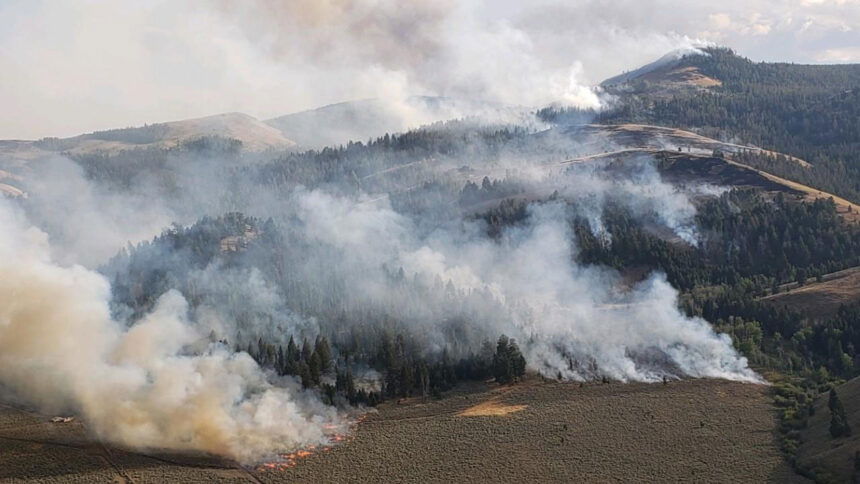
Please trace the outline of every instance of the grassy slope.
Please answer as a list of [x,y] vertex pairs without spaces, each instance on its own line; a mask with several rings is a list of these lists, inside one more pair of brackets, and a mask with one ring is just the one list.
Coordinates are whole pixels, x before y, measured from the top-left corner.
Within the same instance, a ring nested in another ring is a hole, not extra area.
[[854,435],[846,438],[833,439],[829,432],[831,414],[828,408],[828,394],[824,393],[817,399],[815,415],[809,419],[807,428],[803,435],[803,442],[798,451],[798,463],[803,467],[817,471],[815,476],[825,482],[850,482],[853,473],[855,452],[860,451],[860,377],[850,380],[836,388],[847,414]]
[[814,282],[798,287],[795,283],[793,288],[788,291],[765,297],[760,300],[782,307],[784,306],[794,310],[801,311],[814,318],[825,318],[834,316],[841,305],[860,302],[860,267],[856,267],[825,276],[823,282]]

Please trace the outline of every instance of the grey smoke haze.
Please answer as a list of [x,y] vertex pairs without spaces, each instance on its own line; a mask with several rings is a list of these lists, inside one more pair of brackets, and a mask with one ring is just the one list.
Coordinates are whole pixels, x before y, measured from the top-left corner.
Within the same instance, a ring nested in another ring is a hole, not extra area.
[[[248,355],[210,341],[210,334],[243,346],[260,336],[280,342],[292,335],[312,337],[327,328],[299,310],[302,295],[283,293],[260,267],[212,264],[195,270],[180,252],[159,254],[177,275],[187,271],[194,291],[187,299],[169,284],[149,311],[132,321],[128,311],[112,307],[109,279],[74,262],[94,267],[104,262],[111,245],[117,250],[164,227],[165,218],[188,223],[201,216],[238,210],[258,217],[273,217],[287,255],[283,280],[345,314],[382,315],[417,337],[429,351],[464,355],[503,333],[518,339],[532,369],[572,379],[608,377],[623,381],[655,381],[665,377],[714,377],[760,382],[724,335],[718,335],[701,319],[684,317],[676,306],[677,292],[657,273],[628,291],[621,289],[619,274],[609,269],[575,264],[576,248],[570,225],[572,217],[585,217],[598,236],[607,205],[622,205],[635,216],[665,228],[689,244],[698,242],[689,195],[663,182],[648,158],[634,161],[618,172],[598,163],[561,165],[557,162],[577,153],[578,141],[552,132],[529,135],[516,146],[495,151],[477,141],[466,141],[445,157],[421,161],[418,180],[446,180],[459,191],[462,167],[476,179],[487,173],[520,185],[525,195],[543,199],[558,190],[561,199],[531,206],[527,222],[504,230],[498,239],[488,238],[484,223],[461,212],[452,217],[445,199],[426,205],[423,212],[398,211],[384,194],[423,189],[421,183],[394,170],[375,174],[375,191],[350,191],[352,176],[313,188],[261,185],[235,169],[242,159],[177,157],[162,181],[154,171],[136,179],[132,189],[119,190],[86,179],[74,163],[60,159],[49,160],[20,207],[0,204],[0,273],[0,383],[47,410],[79,413],[101,438],[133,447],[203,450],[251,462],[281,450],[325,440],[326,425],[344,426],[344,414],[323,404],[291,378],[278,379],[262,371]],[[337,322],[339,331],[361,322],[358,317]],[[70,217],[51,209],[64,206]]]
[[39,221],[42,228],[51,234],[54,260],[66,264],[78,263],[88,267],[94,267],[104,262],[128,243],[148,239],[158,234],[173,221],[184,221],[163,204],[152,200],[153,189],[145,184],[136,190],[119,193],[108,191],[86,179],[80,166],[67,158],[60,156],[51,156],[45,159],[29,164],[25,187],[36,196],[27,199],[25,205],[32,219]]
[[414,94],[479,96],[513,104],[529,104],[547,101],[594,102],[588,90],[582,88],[655,59],[696,39],[725,44],[754,59],[802,62],[857,62],[860,2],[853,0],[732,0],[720,2],[688,2],[679,0],[613,1],[592,0],[519,2],[490,0],[425,2],[364,1],[268,1],[231,2],[202,0],[183,2],[45,1],[9,0],[0,4],[0,103],[5,107],[0,122],[0,138],[31,138],[74,135],[82,132],[235,111],[246,112],[262,119],[345,100],[376,97],[399,98]]
[[[612,244],[604,225],[607,207],[615,206],[689,244],[699,243],[692,197],[721,190],[697,185],[683,191],[663,181],[648,158],[633,161],[618,174],[598,163],[559,165],[582,150],[577,142],[551,131],[499,151],[468,140],[447,156],[416,157],[389,170],[354,173],[310,187],[260,185],[247,158],[169,156],[164,175],[151,166],[122,189],[88,179],[78,164],[58,156],[26,167],[27,200],[0,203],[0,383],[45,410],[77,412],[101,438],[133,447],[208,451],[249,462],[279,451],[325,440],[326,425],[344,426],[343,411],[328,407],[290,378],[277,378],[263,370],[246,354],[211,341],[209,334],[243,346],[258,336],[280,342],[291,335],[313,336],[334,324],[302,313],[298,299],[324,294],[333,311],[385,317],[419,337],[430,352],[468,353],[504,333],[518,339],[532,369],[577,380],[606,376],[623,381],[656,381],[664,377],[713,377],[760,382],[726,335],[717,335],[705,320],[685,317],[677,307],[677,293],[659,273],[626,290],[616,270],[578,264],[571,220],[582,217],[599,240]],[[244,2],[60,3],[11,1],[0,6],[0,14],[11,19],[0,30],[0,99],[7,112],[0,121],[0,137],[38,137],[241,109],[263,118],[346,99],[378,97],[410,123],[429,121],[403,101],[418,93],[530,106],[554,101],[583,106],[597,105],[593,82],[699,40],[732,41],[767,58],[767,45],[795,38],[800,59],[823,60],[856,55],[843,36],[855,31],[856,2],[728,2],[707,6],[676,2],[515,2],[269,1]],[[251,264],[192,266],[178,254],[160,253],[177,274],[186,273],[195,293],[181,295],[171,281],[144,315],[114,305],[108,276],[94,271],[128,243],[146,241],[174,222],[181,225],[232,211],[274,220],[290,264],[279,282]],[[484,175],[513,183],[527,200],[555,199],[529,206],[527,220],[491,238],[475,207],[453,207],[450,199],[429,200],[413,213],[399,205],[397,195],[423,194],[425,180],[458,193],[466,178],[479,182]],[[662,12],[645,22],[643,12]],[[285,294],[284,281],[299,294]]]

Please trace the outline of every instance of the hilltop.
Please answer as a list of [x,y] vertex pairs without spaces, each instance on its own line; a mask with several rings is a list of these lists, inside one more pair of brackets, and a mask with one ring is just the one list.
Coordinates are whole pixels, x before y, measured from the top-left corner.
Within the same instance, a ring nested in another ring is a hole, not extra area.
[[860,164],[855,163],[860,156],[860,64],[824,65],[754,62],[726,48],[704,48],[699,51],[673,56],[649,68],[607,80],[601,85],[618,100],[610,109],[595,115],[595,122],[603,124],[637,123],[687,129],[712,138],[787,153],[808,162],[812,167],[799,166],[791,160],[755,160],[755,166],[778,176],[838,195],[855,203],[860,202]]
[[691,65],[687,57],[694,56],[705,56],[709,55],[706,51],[694,48],[671,51],[659,59],[634,70],[608,79],[602,82],[600,86],[612,94],[646,93],[650,94],[669,95],[680,90],[703,90],[722,85],[722,81],[704,74],[699,66]]

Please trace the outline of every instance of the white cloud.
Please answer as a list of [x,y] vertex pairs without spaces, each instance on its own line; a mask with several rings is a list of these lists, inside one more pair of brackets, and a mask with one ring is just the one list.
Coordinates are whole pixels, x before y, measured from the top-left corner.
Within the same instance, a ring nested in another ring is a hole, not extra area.
[[816,60],[820,62],[831,63],[855,63],[860,62],[860,46],[856,47],[852,47],[831,49],[826,49],[820,53]]

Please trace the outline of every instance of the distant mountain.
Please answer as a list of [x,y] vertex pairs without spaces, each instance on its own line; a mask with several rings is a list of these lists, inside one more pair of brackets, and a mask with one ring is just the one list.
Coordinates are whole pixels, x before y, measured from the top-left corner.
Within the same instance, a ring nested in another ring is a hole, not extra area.
[[342,102],[266,120],[267,124],[279,130],[283,136],[295,141],[301,148],[319,148],[344,144],[350,141],[363,141],[390,133],[395,133],[435,122],[473,116],[493,122],[500,121],[507,122],[522,121],[529,110],[523,107],[443,97],[413,96],[403,100],[370,99]]

